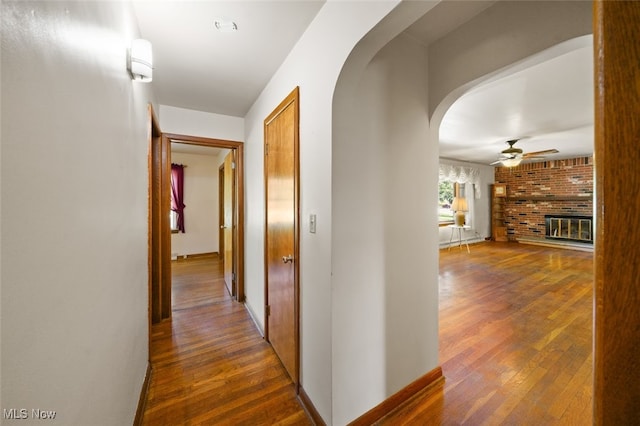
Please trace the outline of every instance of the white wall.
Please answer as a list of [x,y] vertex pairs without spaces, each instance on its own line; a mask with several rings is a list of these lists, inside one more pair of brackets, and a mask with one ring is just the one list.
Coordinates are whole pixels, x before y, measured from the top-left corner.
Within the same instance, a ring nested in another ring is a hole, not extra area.
[[[47,424],[76,425],[80,424],[123,425],[132,424],[148,361],[147,242],[147,153],[148,149],[147,102],[152,99],[151,86],[132,82],[125,67],[127,45],[138,33],[129,3],[113,2],[2,2],[2,140],[1,187],[2,201],[1,275],[2,297],[2,408],[44,409],[57,411],[56,419]],[[20,424],[41,424],[39,420],[29,419]]]
[[244,118],[192,110],[164,105],[160,105],[159,117],[160,125],[162,132],[169,133],[192,136],[196,136],[240,142],[244,140]]
[[171,250],[172,256],[179,256],[218,252],[219,246],[219,227],[220,223],[219,212],[219,156],[172,152],[171,157],[172,163],[187,165],[184,172],[185,233],[172,233],[171,240]]
[[[490,212],[490,202],[491,198],[490,189],[490,185],[494,183],[495,174],[494,167],[481,164],[455,161],[447,159],[440,159],[439,164],[447,164],[474,168],[479,170],[480,174],[480,198],[475,198],[472,184],[467,186],[466,198],[471,200],[474,204],[473,211],[467,213],[468,218],[467,223],[471,225],[471,229],[462,234],[462,240],[483,240],[491,235]],[[448,245],[452,237],[452,229],[445,227],[439,227],[439,241],[441,245]],[[457,242],[458,235],[456,230],[453,239]]]
[[570,39],[592,33],[592,1],[499,1],[474,18],[429,46],[429,70],[430,110],[432,115],[445,98],[453,94],[457,97],[461,95],[458,90],[488,79],[497,74],[498,70],[525,65],[519,63],[551,47]]
[[438,365],[438,313],[437,246],[432,243],[437,237],[435,201],[437,197],[438,145],[429,136],[426,78],[427,56],[422,46],[406,36],[399,36],[382,49],[366,69],[347,117],[350,123],[349,129],[334,138],[333,161],[334,190],[333,195],[333,337],[334,423],[344,425]]
[[[384,49],[368,68],[359,91],[353,91],[354,74],[345,66],[338,85],[334,107],[333,239],[332,243],[333,275],[333,420],[338,425],[380,402],[393,391],[419,377],[419,367],[412,357],[419,352],[425,369],[437,364],[437,249],[439,238],[436,228],[435,201],[437,194],[437,146],[440,120],[450,104],[476,82],[497,75],[505,65],[521,61],[543,48],[590,31],[590,5],[544,5],[528,3],[519,9],[511,1],[508,7],[502,2],[438,41],[435,48],[428,48],[428,71],[420,82],[414,69],[423,59],[416,48],[413,53],[408,41],[403,44],[396,40]],[[419,94],[428,92],[422,86],[428,82],[429,94],[423,101],[431,105],[429,112],[434,117],[420,146],[416,142],[419,132],[411,134],[417,108],[421,107]],[[406,152],[416,156],[408,159],[400,149],[398,162],[407,166],[390,172],[383,156],[385,144],[396,143],[389,134],[405,136]],[[426,196],[429,208],[420,216],[421,208],[407,209],[409,215],[401,216],[398,201],[417,193],[416,200],[423,201],[422,194]],[[553,22],[542,31],[534,25],[521,25],[533,16],[537,20]],[[351,379],[361,384],[359,396],[353,396]],[[492,170],[484,169],[482,174],[488,183],[493,181]],[[378,374],[383,365],[389,373],[386,384]],[[408,365],[394,365],[404,351]],[[521,23],[510,22],[509,31],[502,31],[504,19]],[[361,158],[349,171],[346,161]],[[416,236],[404,232],[403,226],[411,226]],[[392,239],[404,235],[405,247]],[[419,225],[422,219],[431,227],[425,231]],[[403,295],[407,304],[402,307],[396,304]],[[499,58],[484,50],[488,44]],[[383,326],[386,334],[371,329]],[[474,217],[486,227],[489,221]],[[421,302],[420,306],[411,306],[416,299]],[[403,256],[414,261],[405,263]],[[386,193],[392,187],[397,193]],[[482,191],[488,196],[488,186]],[[383,346],[384,356],[378,352]]]
[[[247,150],[246,155],[246,186],[247,194],[246,217],[246,287],[247,301],[259,321],[264,318],[264,252],[263,120],[296,86],[300,87],[301,237],[300,282],[301,290],[301,383],[326,423],[341,424],[332,413],[332,361],[332,256],[332,174],[331,170],[332,130],[332,101],[338,76],[348,55],[365,34],[397,5],[399,1],[371,2],[348,2],[332,1],[326,3],[245,117]],[[421,14],[406,12],[395,24],[368,42],[369,59],[378,49]],[[309,234],[308,219],[312,213],[317,215],[317,233]],[[411,2],[416,7],[427,8],[431,3]]]

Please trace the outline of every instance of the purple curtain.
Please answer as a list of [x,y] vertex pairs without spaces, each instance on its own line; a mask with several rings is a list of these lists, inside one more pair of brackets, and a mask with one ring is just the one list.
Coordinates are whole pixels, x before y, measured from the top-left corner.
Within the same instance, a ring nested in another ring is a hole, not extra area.
[[184,201],[183,197],[184,175],[184,166],[182,165],[171,163],[171,210],[177,213],[177,227],[180,232],[185,233],[184,218],[184,208],[186,207],[183,202]]

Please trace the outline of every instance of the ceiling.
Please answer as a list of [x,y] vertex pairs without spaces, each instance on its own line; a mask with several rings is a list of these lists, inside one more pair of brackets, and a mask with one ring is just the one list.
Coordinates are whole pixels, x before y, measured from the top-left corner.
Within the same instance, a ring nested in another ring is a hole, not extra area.
[[554,149],[559,150],[557,154],[546,155],[541,161],[593,155],[594,136],[593,50],[590,45],[538,64],[493,82],[475,88],[458,99],[445,114],[440,129],[440,157],[487,164],[496,161],[500,152],[508,147],[506,140],[522,138],[515,145],[526,153]]
[[[240,117],[244,117],[251,106],[320,9],[325,1],[275,1],[267,0],[245,1],[236,0],[228,1],[186,1],[170,0],[166,1],[133,1],[134,10],[137,17],[141,36],[152,43],[154,60],[153,82],[155,94],[161,104]],[[230,20],[237,24],[237,32],[219,32],[214,25],[216,20]]]
[[[257,0],[253,1],[184,1],[171,0],[159,2],[133,1],[142,37],[152,42],[154,57],[154,91],[160,104],[239,117],[243,118],[272,76],[323,5],[324,1]],[[546,157],[550,159],[592,155],[593,149],[593,77],[591,47],[586,47],[539,64],[471,90],[457,100],[445,114],[440,129],[440,157],[488,165],[497,159],[500,151],[507,148],[506,140],[524,138],[515,145],[527,152],[556,148],[560,152]],[[404,32],[426,46],[492,5],[495,0],[486,1],[442,2]],[[219,32],[214,25],[215,20],[231,20],[237,24],[237,32]]]

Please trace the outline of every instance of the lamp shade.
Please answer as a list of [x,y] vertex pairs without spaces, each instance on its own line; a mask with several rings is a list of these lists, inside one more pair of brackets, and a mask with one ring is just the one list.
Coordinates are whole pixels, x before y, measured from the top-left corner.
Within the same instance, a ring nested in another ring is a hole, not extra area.
[[132,41],[128,57],[128,70],[133,80],[143,82],[151,82],[152,80],[153,69],[152,50],[151,43],[147,40],[141,39],[137,39]]
[[455,197],[452,203],[451,208],[455,213],[454,218],[454,222],[456,226],[464,226],[465,222],[465,216],[464,212],[468,211],[468,207],[467,203],[466,198],[462,197]]
[[454,199],[452,203],[451,208],[453,211],[461,211],[465,212],[468,211],[468,205],[465,197],[454,197]]

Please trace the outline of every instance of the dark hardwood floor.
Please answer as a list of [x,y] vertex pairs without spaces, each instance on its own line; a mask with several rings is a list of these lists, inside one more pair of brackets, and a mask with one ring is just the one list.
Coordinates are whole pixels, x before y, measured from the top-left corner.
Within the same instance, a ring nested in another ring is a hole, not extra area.
[[424,392],[378,423],[386,425],[407,424],[430,425],[592,425],[593,253],[511,243],[488,242],[471,246],[471,253],[455,248],[440,251],[440,362],[446,379],[444,384]]
[[[489,242],[472,245],[470,254],[456,247],[440,251],[440,362],[446,379],[444,384],[426,390],[379,422],[384,425],[592,425],[592,334],[593,290],[592,253],[510,243]],[[311,424],[296,398],[290,381],[271,348],[260,336],[243,305],[233,302],[225,290],[218,258],[195,259],[173,263],[173,318],[152,328],[152,361],[154,369],[144,417],[145,425],[232,425]]]
[[172,262],[173,296],[173,314],[171,319],[153,326],[151,356],[153,371],[143,421],[144,425],[288,425],[306,425],[311,424],[296,397],[293,385],[270,345],[263,340],[243,305],[232,301],[224,285],[221,262],[216,255]]

